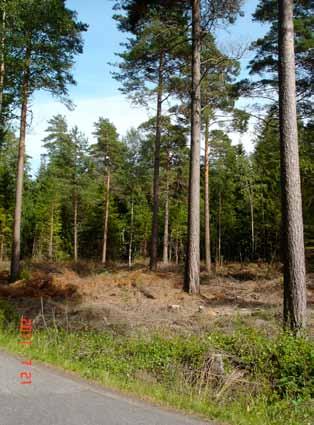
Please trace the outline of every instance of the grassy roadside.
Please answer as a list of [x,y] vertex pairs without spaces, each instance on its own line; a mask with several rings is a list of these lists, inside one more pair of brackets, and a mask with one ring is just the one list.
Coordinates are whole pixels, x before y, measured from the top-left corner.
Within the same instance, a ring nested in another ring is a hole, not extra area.
[[157,334],[118,335],[111,332],[81,331],[73,332],[55,328],[35,330],[31,347],[24,347],[19,344],[19,336],[17,332],[17,318],[8,303],[1,303],[0,308],[0,346],[9,351],[62,367],[101,384],[133,394],[160,404],[203,415],[208,418],[235,425],[308,425],[312,422],[313,412],[311,402],[314,390],[313,376],[314,348],[313,343],[303,338],[295,340],[290,335],[282,334],[272,339],[260,332],[246,327],[240,327],[231,335],[216,331],[209,335],[190,336],[170,335],[165,332]]

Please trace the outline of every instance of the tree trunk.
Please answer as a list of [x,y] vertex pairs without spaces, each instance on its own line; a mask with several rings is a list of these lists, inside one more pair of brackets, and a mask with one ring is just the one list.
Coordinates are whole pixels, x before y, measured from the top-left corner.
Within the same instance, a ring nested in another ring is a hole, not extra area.
[[209,186],[209,121],[206,116],[205,129],[205,152],[204,187],[205,185],[204,192],[205,214],[205,263],[207,272],[211,273],[211,253],[210,230],[210,209]]
[[143,243],[143,256],[145,259],[148,255],[148,244],[146,236]]
[[176,239],[175,244],[175,264],[178,265],[179,261],[179,243],[178,239]]
[[200,177],[200,141],[201,125],[200,68],[201,63],[200,59],[201,47],[201,23],[200,0],[192,0],[192,43],[193,47],[192,62],[192,91],[191,132],[190,166],[189,185],[188,220],[188,237],[185,269],[184,290],[190,293],[200,293],[200,288],[199,276],[200,270]]
[[132,258],[133,240],[133,234],[134,216],[134,203],[133,198],[132,196],[131,207],[131,215],[130,234],[129,246],[128,259],[128,263],[130,269],[132,265]]
[[158,78],[157,104],[156,127],[155,147],[154,156],[154,167],[153,190],[153,207],[152,230],[151,242],[150,265],[150,269],[154,271],[158,270],[157,269],[158,251],[158,223],[159,201],[159,187],[160,155],[161,133],[162,105],[163,83],[163,70],[164,54],[161,52],[159,61]]
[[293,14],[293,0],[278,0],[279,12],[279,101],[280,123],[281,161],[282,206],[284,261],[284,325],[297,334],[306,326],[306,294],[305,271],[304,243],[302,209],[297,126],[295,72],[294,39]]
[[163,250],[163,263],[167,265],[169,260],[168,256],[169,238],[169,194],[168,173],[166,176],[166,191],[165,196],[166,194],[165,205],[164,226]]
[[35,227],[35,234],[33,239],[32,250],[32,259],[34,259],[36,255],[37,247],[37,231]]
[[29,78],[30,54],[28,50],[26,53],[26,66],[24,72],[22,87],[21,115],[20,122],[20,129],[17,167],[16,182],[15,209],[14,215],[13,234],[12,253],[11,260],[10,281],[13,282],[18,279],[20,272],[20,262],[21,228],[22,206],[23,187],[24,173],[25,151],[26,128],[27,122],[28,93],[29,87]]
[[53,258],[53,248],[54,230],[54,209],[52,204],[51,210],[50,227],[50,235],[49,242],[48,257],[51,262]]
[[74,215],[73,219],[74,231],[74,261],[77,262],[78,260],[78,218],[77,220],[78,214],[78,199],[77,194],[75,189],[74,198]]
[[110,186],[110,172],[108,168],[107,178],[106,176],[104,180],[105,192],[105,199],[104,220],[104,227],[103,244],[102,259],[102,263],[105,264],[106,263],[107,255],[107,242],[108,226],[109,210],[109,206]]
[[168,259],[170,263],[172,262],[172,258],[173,246],[173,240],[172,235],[170,235],[169,248],[169,254]]

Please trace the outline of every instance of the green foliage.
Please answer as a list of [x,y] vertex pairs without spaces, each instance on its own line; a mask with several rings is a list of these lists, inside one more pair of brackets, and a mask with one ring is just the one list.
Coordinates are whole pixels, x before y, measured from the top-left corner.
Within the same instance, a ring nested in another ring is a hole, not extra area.
[[74,80],[71,71],[76,54],[82,53],[83,44],[81,34],[87,30],[87,26],[77,20],[76,13],[66,7],[63,0],[44,0],[40,2],[33,0],[15,0],[16,6],[14,10],[16,16],[12,20],[12,28],[8,28],[14,32],[7,42],[8,46],[7,73],[15,73],[20,72],[19,79],[21,75],[29,75],[29,94],[39,89],[45,89],[58,96],[67,96],[67,84],[73,84]]
[[13,306],[7,301],[3,299],[0,299],[0,330],[4,330],[17,329],[19,318],[18,314]]
[[20,279],[23,280],[29,280],[31,278],[31,274],[29,270],[28,269],[24,267],[21,271],[20,275]]
[[[147,397],[181,408],[204,414],[211,419],[215,418],[234,425],[292,425],[309,423],[311,411],[309,398],[313,391],[313,343],[305,338],[298,339],[286,334],[271,338],[248,328],[242,328],[232,335],[227,335],[217,331],[208,336],[153,334],[124,335],[103,331],[84,331],[68,332],[57,328],[35,331],[32,346],[27,348],[31,358],[53,363],[80,373],[84,377]],[[231,390],[221,398],[216,396],[222,387],[216,384],[205,385],[202,380],[208,371],[206,368],[208,357],[212,353],[222,353],[227,374],[235,369],[246,370],[245,381],[234,382]],[[0,336],[0,344],[18,352],[23,350],[15,335],[1,331]]]
[[[295,49],[296,57],[296,83],[297,87],[299,111],[306,116],[313,116],[313,111],[312,101],[313,93],[313,84],[312,77],[313,57],[314,39],[313,35],[314,19],[314,9],[312,0],[304,0],[306,1],[295,2],[294,9]],[[250,63],[251,74],[257,74],[261,77],[258,82],[253,82],[252,85],[262,97],[267,95],[266,89],[271,87],[270,96],[273,90],[278,88],[278,78],[277,74],[278,58],[278,11],[276,0],[260,0],[254,15],[254,19],[261,22],[270,24],[269,30],[264,37],[259,39],[254,42],[252,47],[255,51],[255,57]]]
[[125,52],[117,54],[121,60],[116,66],[118,70],[113,73],[114,78],[121,83],[120,90],[130,98],[134,103],[147,104],[150,99],[156,97],[157,91],[161,89],[163,91],[162,96],[176,92],[178,81],[182,77],[180,73],[186,57],[190,50],[186,30],[187,23],[185,15],[182,10],[186,6],[178,4],[166,8],[159,2],[138,5],[136,1],[117,2],[116,9],[120,12],[113,18],[118,22],[118,26],[121,31],[131,34],[124,46]]
[[244,328],[231,335],[227,335],[215,334],[210,337],[210,341],[218,348],[226,353],[230,358],[230,362],[236,366],[246,370],[258,381],[262,384],[266,382],[276,396],[290,398],[295,400],[313,398],[314,394],[314,343],[305,337],[296,338],[288,333],[283,333],[276,337],[270,338],[254,330]]

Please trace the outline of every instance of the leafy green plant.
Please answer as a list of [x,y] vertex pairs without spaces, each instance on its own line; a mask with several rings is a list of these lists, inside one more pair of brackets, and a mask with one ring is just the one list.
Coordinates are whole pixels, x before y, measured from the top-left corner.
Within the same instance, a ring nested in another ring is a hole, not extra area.
[[11,328],[17,327],[18,323],[19,317],[15,309],[8,301],[1,299],[0,300],[0,329],[3,330],[8,328],[13,329]]
[[213,334],[210,338],[216,347],[225,352],[233,365],[246,370],[256,379],[269,386],[275,396],[283,398],[286,397],[293,399],[306,399],[314,396],[314,343],[305,337],[296,338],[288,333],[279,334],[276,338],[269,338],[253,329],[243,328],[231,335]]

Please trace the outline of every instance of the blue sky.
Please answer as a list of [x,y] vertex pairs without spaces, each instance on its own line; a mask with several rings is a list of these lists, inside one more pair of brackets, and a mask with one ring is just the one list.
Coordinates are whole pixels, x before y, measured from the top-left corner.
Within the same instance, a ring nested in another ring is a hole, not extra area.
[[[117,58],[114,53],[121,50],[120,43],[127,37],[118,31],[112,17],[112,7],[114,2],[110,0],[68,0],[67,5],[78,12],[79,19],[89,24],[89,30],[84,35],[85,46],[83,55],[78,57],[74,70],[74,75],[77,81],[77,86],[70,88],[70,96],[76,106],[75,110],[71,112],[46,93],[37,93],[32,100],[33,119],[28,133],[27,150],[33,159],[33,167],[37,169],[42,151],[41,146],[41,141],[45,135],[45,129],[47,125],[47,120],[58,112],[66,116],[71,126],[77,125],[92,140],[93,123],[101,116],[108,118],[116,125],[120,134],[125,134],[128,128],[138,125],[149,116],[150,112],[133,106],[121,95],[118,89],[118,83],[112,79],[110,72],[112,68],[107,62],[115,62]],[[228,50],[238,46],[248,44],[265,33],[267,28],[257,23],[252,22],[251,15],[256,8],[257,0],[246,0],[244,8],[245,16],[240,18],[235,25],[219,29],[217,36],[219,45]],[[246,66],[252,54],[246,54],[242,61],[242,77],[247,76]],[[241,138],[245,145],[250,149],[251,132]],[[234,135],[234,142],[239,141],[239,135]]]

